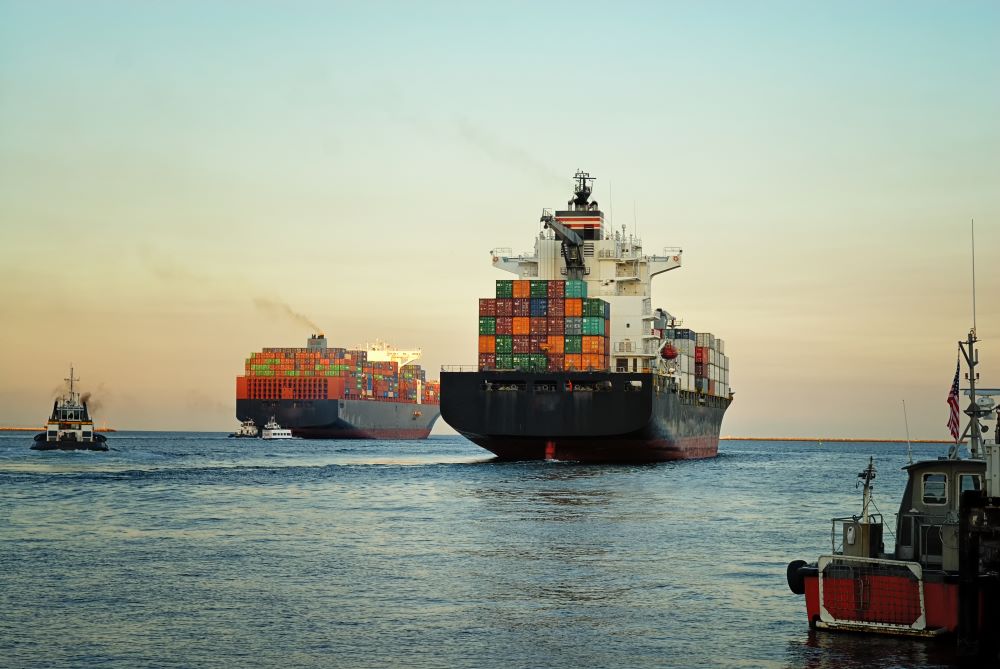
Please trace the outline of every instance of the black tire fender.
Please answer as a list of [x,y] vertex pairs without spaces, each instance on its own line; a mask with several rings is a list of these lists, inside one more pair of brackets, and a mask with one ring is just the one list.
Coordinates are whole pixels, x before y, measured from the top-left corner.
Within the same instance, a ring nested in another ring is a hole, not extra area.
[[800,573],[800,569],[808,564],[803,560],[796,560],[789,563],[786,570],[786,578],[791,592],[797,595],[803,595],[805,591],[804,577]]

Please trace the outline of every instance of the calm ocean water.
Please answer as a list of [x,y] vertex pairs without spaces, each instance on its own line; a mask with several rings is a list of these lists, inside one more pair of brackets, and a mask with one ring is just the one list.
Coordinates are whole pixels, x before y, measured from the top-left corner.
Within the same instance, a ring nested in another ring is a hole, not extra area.
[[[843,668],[949,666],[947,651],[934,643],[809,632],[802,599],[787,591],[786,563],[829,551],[831,517],[859,512],[856,475],[874,454],[878,471],[874,500],[891,520],[904,482],[905,444],[823,444],[799,442],[723,442],[718,459],[642,466],[598,466],[567,463],[499,463],[459,436],[400,442],[232,440],[215,433],[142,433],[109,434],[110,453],[31,452],[28,434],[0,434],[0,667],[778,667]],[[943,455],[944,446],[914,445],[915,456]]]

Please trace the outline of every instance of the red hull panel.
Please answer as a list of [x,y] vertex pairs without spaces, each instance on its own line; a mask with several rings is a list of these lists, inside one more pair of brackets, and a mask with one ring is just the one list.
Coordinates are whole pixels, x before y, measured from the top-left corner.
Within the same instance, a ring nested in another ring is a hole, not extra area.
[[[857,595],[863,591],[853,579],[824,579],[826,609],[839,620],[854,620],[862,622],[885,622],[903,625],[910,624],[919,617],[919,602],[910,581],[896,577],[873,577],[865,580],[865,587],[869,588],[860,607]],[[924,581],[924,603],[927,629],[934,629],[953,634],[958,628],[958,583],[952,583]],[[814,575],[804,577],[807,616],[811,625],[820,620],[819,577]],[[904,594],[905,606],[899,607],[900,593]],[[830,598],[831,593],[836,604],[831,607]]]

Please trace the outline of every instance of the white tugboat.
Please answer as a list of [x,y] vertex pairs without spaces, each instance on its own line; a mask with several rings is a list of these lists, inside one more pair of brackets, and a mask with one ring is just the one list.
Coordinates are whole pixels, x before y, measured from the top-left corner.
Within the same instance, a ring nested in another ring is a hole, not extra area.
[[261,436],[259,431],[253,419],[249,419],[241,422],[240,426],[237,431],[228,435],[231,438],[256,438]]
[[279,425],[273,416],[264,426],[260,437],[266,440],[287,439],[292,439],[293,437],[291,430],[283,428]]
[[90,416],[86,402],[82,401],[80,395],[75,388],[74,370],[71,365],[70,376],[66,379],[68,386],[68,393],[55,400],[51,416],[48,420],[45,431],[34,436],[33,450],[84,450],[107,451],[106,437],[95,432],[93,421]]

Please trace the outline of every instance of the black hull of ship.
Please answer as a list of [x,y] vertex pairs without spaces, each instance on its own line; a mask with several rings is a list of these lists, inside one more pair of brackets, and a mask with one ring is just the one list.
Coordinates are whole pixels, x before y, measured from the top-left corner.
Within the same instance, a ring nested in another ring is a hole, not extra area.
[[265,425],[272,417],[284,428],[290,429],[295,437],[322,439],[425,439],[440,414],[439,405],[367,400],[279,400],[237,399],[236,416],[240,422],[251,419],[258,425]]
[[45,432],[37,434],[34,438],[34,443],[29,449],[34,450],[44,451],[53,450],[76,450],[105,451],[109,450],[106,444],[106,438],[102,435],[95,435],[94,441],[67,440],[51,441],[47,441],[47,436]]
[[441,372],[441,414],[445,421],[462,435],[504,460],[536,460],[549,459],[591,462],[653,462],[716,457],[722,419],[732,399],[708,396],[680,390],[667,379],[639,373],[577,372]]

